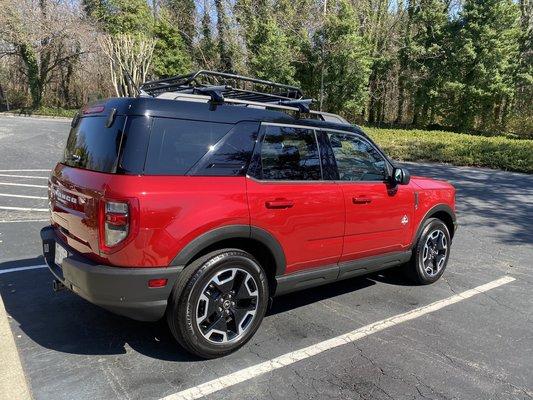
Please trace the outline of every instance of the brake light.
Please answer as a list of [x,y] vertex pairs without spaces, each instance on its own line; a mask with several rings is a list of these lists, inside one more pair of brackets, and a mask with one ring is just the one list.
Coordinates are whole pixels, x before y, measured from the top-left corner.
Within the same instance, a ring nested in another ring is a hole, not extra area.
[[104,249],[118,244],[128,237],[130,226],[130,219],[129,206],[127,202],[109,201],[105,201],[103,209],[103,230],[101,233],[101,242],[103,238]]
[[101,113],[105,110],[105,106],[103,105],[96,105],[92,106],[87,106],[82,109],[82,112],[84,115],[97,113]]

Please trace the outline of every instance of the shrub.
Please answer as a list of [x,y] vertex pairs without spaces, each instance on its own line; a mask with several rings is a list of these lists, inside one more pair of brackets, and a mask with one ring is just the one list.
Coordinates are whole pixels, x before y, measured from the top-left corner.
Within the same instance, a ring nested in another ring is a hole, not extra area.
[[492,137],[437,131],[364,128],[369,135],[391,158],[404,161],[423,161],[448,163],[458,165],[484,167],[528,173],[533,173],[533,140],[521,139],[514,139],[502,136],[496,136]]

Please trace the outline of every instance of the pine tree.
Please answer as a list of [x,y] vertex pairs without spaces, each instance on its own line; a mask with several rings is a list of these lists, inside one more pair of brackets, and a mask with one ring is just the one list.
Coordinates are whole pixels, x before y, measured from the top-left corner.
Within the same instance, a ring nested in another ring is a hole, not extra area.
[[448,17],[445,1],[441,0],[421,0],[412,17],[412,21],[415,31],[412,41],[411,52],[411,58],[409,62],[409,68],[412,76],[411,83],[415,88],[413,95],[413,125],[424,125],[434,122],[433,117],[437,111],[437,104],[444,78],[444,63],[446,56],[446,45],[445,36],[448,26]]
[[177,26],[170,21],[168,10],[164,9],[160,9],[159,17],[154,29],[154,36],[156,39],[153,62],[153,72],[157,77],[162,78],[187,73],[192,69],[192,62],[189,51]]
[[233,51],[234,47],[230,35],[230,31],[229,20],[226,11],[224,2],[221,0],[215,0],[215,5],[217,13],[218,46],[218,50],[220,55],[220,66],[223,71],[229,72],[233,71],[233,62],[234,56]]
[[195,0],[164,0],[162,3],[169,12],[168,18],[170,22],[179,26],[179,31],[184,43],[188,46],[189,49],[192,49],[195,37],[196,37],[196,19],[197,13]]
[[197,49],[197,62],[202,69],[216,69],[216,66],[219,65],[219,55],[217,50],[217,46],[213,38],[212,29],[212,23],[210,15],[210,12],[207,1],[204,1],[204,9],[201,24],[201,35]]
[[363,109],[368,94],[367,90],[372,62],[367,44],[359,33],[359,25],[356,14],[351,4],[345,0],[340,0],[333,12],[329,14],[323,30],[318,32],[316,45],[317,51],[324,49],[324,61],[325,65],[324,84],[326,94],[325,99],[325,109],[340,113],[354,118]]
[[270,80],[277,82],[291,84],[295,84],[295,68],[292,64],[292,53],[287,36],[281,30],[272,18],[268,18],[259,22],[256,33],[252,39],[250,49],[250,69],[253,75],[261,79]]
[[510,0],[465,0],[464,7],[452,28],[450,38],[452,42],[452,50],[448,57],[451,62],[447,69],[450,73],[449,80],[445,86],[447,90],[445,104],[444,114],[448,115],[453,126],[460,130],[480,129],[485,130],[496,127],[500,124],[505,113],[505,105],[512,101],[514,90],[513,78],[518,58],[519,17],[517,5]]

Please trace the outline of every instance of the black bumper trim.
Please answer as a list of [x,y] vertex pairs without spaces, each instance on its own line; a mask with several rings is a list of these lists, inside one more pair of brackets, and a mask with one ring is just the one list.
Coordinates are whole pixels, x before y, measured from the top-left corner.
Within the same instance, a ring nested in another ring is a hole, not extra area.
[[[163,317],[172,288],[179,274],[183,267],[177,266],[158,268],[136,268],[112,267],[95,263],[74,252],[61,240],[57,236],[52,227],[46,227],[41,230],[44,257],[51,273],[69,289],[88,301],[117,314],[141,321],[156,321]],[[69,251],[69,256],[64,259],[60,267],[54,263],[56,241]],[[167,285],[162,288],[148,288],[148,279],[163,278],[169,279]]]

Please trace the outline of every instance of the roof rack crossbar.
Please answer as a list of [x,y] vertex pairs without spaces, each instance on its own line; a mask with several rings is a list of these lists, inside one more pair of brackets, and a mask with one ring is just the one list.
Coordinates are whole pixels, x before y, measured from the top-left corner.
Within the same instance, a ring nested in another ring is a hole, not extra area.
[[181,89],[189,89],[193,87],[220,86],[226,86],[231,87],[235,91],[243,91],[252,92],[269,96],[274,96],[281,99],[299,99],[303,97],[303,93],[298,87],[264,80],[226,73],[205,70],[201,70],[190,74],[177,76],[143,83],[140,89],[149,94],[156,95],[170,91],[175,91]]

